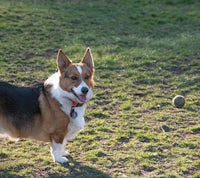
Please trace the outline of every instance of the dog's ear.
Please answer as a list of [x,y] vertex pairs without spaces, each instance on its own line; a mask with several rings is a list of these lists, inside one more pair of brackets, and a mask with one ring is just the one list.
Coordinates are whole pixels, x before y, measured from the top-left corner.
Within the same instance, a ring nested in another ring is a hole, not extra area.
[[59,71],[61,72],[65,71],[65,70],[72,62],[69,57],[64,54],[60,48],[57,55],[57,66]]
[[86,50],[86,51],[81,61],[81,63],[85,63],[93,72],[94,70],[94,64],[91,52],[90,48],[88,47]]

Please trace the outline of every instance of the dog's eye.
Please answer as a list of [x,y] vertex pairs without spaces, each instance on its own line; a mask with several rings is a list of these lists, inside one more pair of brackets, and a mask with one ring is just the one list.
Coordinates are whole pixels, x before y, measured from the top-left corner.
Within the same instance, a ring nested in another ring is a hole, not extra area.
[[75,81],[79,79],[77,78],[79,77],[73,76],[72,75],[71,80]]
[[85,76],[85,80],[88,80],[90,77],[91,76],[87,75]]

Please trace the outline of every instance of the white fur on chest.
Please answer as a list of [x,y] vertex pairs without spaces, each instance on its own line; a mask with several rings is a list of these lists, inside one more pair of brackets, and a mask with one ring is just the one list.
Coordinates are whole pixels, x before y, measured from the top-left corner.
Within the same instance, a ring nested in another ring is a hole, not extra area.
[[72,141],[78,132],[84,129],[85,122],[84,118],[84,114],[86,106],[84,105],[81,107],[75,107],[74,110],[77,114],[77,117],[74,119],[70,118],[70,122],[68,126],[68,132],[66,138],[67,141]]

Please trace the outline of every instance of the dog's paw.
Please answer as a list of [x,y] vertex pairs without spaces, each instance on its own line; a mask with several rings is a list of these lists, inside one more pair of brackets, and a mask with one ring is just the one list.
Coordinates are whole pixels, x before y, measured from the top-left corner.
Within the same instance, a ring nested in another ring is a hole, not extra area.
[[57,157],[57,159],[56,157],[54,161],[56,162],[63,163],[67,163],[68,161],[68,159],[64,157]]
[[68,137],[67,142],[73,142],[74,140],[74,138],[69,138]]
[[68,152],[64,150],[63,152],[62,150],[62,156],[66,157],[70,155],[69,152]]

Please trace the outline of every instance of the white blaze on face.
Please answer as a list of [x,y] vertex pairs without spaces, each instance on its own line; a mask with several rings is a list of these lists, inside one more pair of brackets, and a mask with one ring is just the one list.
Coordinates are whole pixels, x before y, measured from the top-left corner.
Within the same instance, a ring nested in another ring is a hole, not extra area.
[[81,66],[76,66],[78,71],[79,72],[81,77],[82,77],[82,70]]
[[[82,70],[81,66],[76,66],[78,71],[80,74],[81,83],[80,83],[78,87],[73,87],[73,90],[76,94],[81,102],[83,102],[83,103],[91,99],[93,95],[93,91],[92,90],[84,81],[82,77]],[[82,90],[85,86],[88,90],[87,94],[84,94],[82,91]]]

